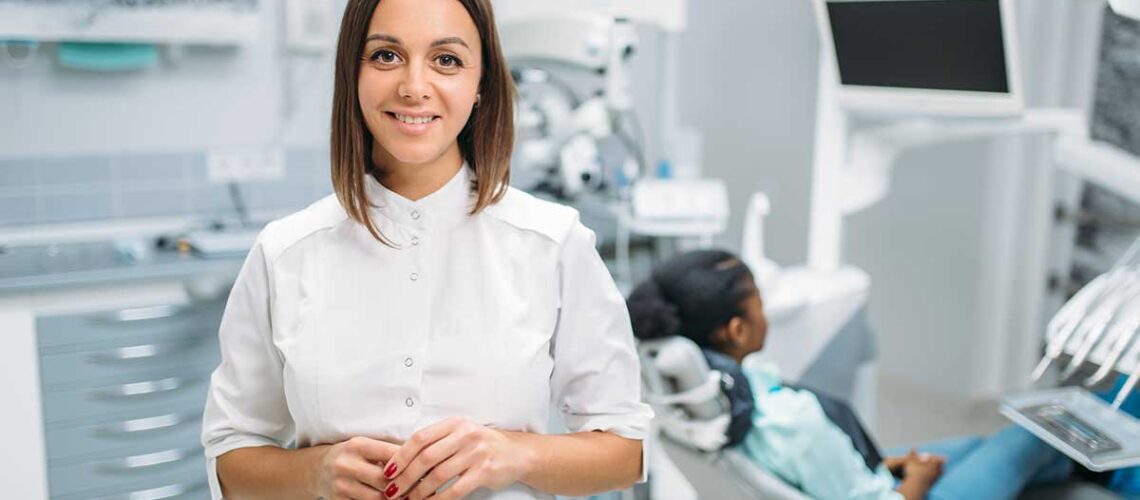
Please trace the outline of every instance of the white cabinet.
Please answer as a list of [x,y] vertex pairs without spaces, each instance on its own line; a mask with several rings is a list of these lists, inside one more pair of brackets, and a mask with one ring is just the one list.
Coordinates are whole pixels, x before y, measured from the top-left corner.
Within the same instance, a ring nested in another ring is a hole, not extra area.
[[118,2],[114,1],[76,0],[66,1],[0,0],[0,38],[48,41],[103,41],[126,42],[179,43],[217,45],[238,44],[258,39],[260,26],[257,0],[233,0],[223,1],[177,0]]
[[0,457],[0,479],[11,498],[48,498],[66,500],[85,498],[208,498],[205,464],[199,438],[201,415],[210,373],[219,361],[217,334],[226,295],[212,299],[191,299],[182,281],[170,280],[0,296],[0,333],[7,344],[0,354],[5,377],[0,392],[9,410],[0,415],[9,439],[9,450],[20,450]]

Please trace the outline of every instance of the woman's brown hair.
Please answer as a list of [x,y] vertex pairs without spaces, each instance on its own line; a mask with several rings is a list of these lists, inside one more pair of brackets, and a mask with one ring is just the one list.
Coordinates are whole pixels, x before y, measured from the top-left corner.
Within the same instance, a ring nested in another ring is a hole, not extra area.
[[[373,170],[371,162],[374,139],[366,125],[358,101],[358,80],[365,41],[372,16],[380,0],[349,0],[343,16],[337,46],[331,132],[331,167],[332,185],[341,204],[351,218],[364,225],[374,238],[382,243],[392,245],[375,226],[369,210],[372,206],[367,196],[365,176]],[[513,107],[515,96],[513,81],[501,49],[490,0],[458,0],[470,15],[479,33],[482,49],[482,69],[479,88],[480,100],[457,139],[462,157],[473,170],[476,184],[476,202],[470,214],[474,214],[503,198],[509,184],[509,164],[514,141]]]

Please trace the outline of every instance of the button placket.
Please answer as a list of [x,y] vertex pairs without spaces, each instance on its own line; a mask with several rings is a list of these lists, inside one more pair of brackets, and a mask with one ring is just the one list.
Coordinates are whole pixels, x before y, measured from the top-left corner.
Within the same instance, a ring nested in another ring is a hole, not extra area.
[[412,264],[411,270],[409,271],[408,278],[411,282],[418,282],[422,277],[420,271],[422,264],[423,255],[418,251],[421,242],[421,238],[419,234],[412,234],[408,241],[412,245],[408,248],[415,251],[411,254]]
[[397,358],[397,363],[402,363],[399,378],[407,381],[403,403],[406,411],[405,418],[410,422],[418,421],[422,400],[421,386],[426,358],[423,350],[430,332],[429,304],[430,294],[428,277],[424,272],[431,272],[426,259],[424,239],[429,231],[428,218],[423,207],[409,207],[407,214],[412,223],[408,224],[407,242],[407,285],[412,307],[408,312],[413,316],[420,319],[414,328],[415,334],[411,336],[414,346],[401,357]]
[[402,394],[393,402],[397,405],[402,404],[406,413],[401,417],[407,421],[412,422],[416,420],[420,411],[423,396],[421,390],[423,362],[426,358],[421,346],[418,342],[406,350],[399,352],[393,361],[396,367],[395,371],[391,372],[389,376],[392,382],[400,388]]
[[412,245],[410,253],[407,255],[409,287],[408,292],[412,301],[412,308],[408,311],[413,317],[420,318],[414,330],[412,345],[397,362],[402,364],[400,378],[407,381],[407,391],[404,395],[404,406],[407,411],[406,418],[414,420],[418,418],[422,394],[420,389],[423,375],[424,345],[430,331],[429,305],[430,295],[423,273],[426,263],[422,248],[418,248],[424,231],[422,227],[414,230],[407,241]]

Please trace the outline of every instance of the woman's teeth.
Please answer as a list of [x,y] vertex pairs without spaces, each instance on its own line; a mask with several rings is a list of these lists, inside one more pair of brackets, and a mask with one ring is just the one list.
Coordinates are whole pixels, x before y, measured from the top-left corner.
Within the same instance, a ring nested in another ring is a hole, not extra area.
[[411,117],[393,113],[394,116],[400,121],[404,123],[411,124],[422,124],[430,122],[435,119],[432,117]]

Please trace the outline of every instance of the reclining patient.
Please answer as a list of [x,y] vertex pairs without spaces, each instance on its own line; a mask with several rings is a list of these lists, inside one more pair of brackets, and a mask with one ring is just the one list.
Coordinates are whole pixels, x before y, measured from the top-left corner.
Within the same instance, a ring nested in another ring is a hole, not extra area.
[[647,340],[683,334],[702,348],[711,367],[733,377],[734,383],[726,391],[732,404],[732,421],[728,430],[728,446],[741,446],[749,458],[811,497],[821,499],[1013,499],[1026,487],[1066,481],[1076,472],[1120,492],[1138,493],[1135,469],[1095,476],[1018,426],[1010,426],[987,438],[960,438],[924,445],[899,456],[883,457],[847,405],[814,391],[785,384],[771,366],[741,367],[744,356],[762,349],[768,328],[760,295],[748,268],[729,252],[711,250],[682,254],[658,266],[648,281],[639,285],[627,300],[636,337]]

